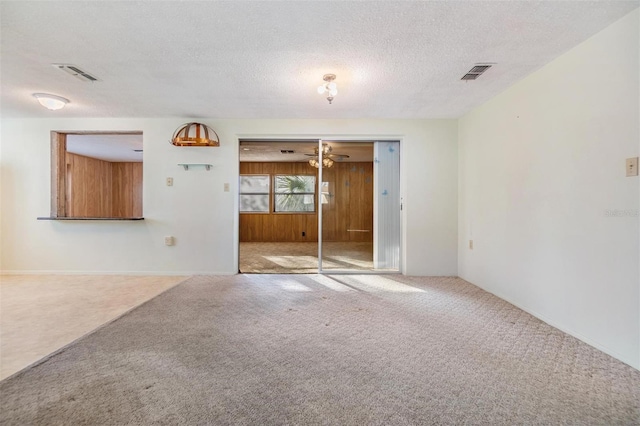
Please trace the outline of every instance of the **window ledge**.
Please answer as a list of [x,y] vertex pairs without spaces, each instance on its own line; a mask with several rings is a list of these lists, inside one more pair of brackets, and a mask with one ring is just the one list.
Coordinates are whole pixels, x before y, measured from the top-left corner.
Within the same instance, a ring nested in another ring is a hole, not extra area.
[[66,221],[135,221],[144,220],[144,217],[37,217],[37,220],[43,220]]

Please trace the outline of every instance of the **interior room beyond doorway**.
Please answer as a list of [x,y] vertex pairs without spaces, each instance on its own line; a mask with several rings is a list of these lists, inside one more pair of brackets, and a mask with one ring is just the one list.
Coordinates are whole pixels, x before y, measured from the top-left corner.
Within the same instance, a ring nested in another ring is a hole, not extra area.
[[[240,173],[239,268],[241,273],[318,273],[318,211],[322,209],[322,227],[323,267],[339,270],[373,271],[373,142],[327,142],[327,153],[318,155],[318,141],[246,141],[240,140]],[[313,166],[313,159],[331,164],[323,169],[322,182],[318,182],[318,168]]]

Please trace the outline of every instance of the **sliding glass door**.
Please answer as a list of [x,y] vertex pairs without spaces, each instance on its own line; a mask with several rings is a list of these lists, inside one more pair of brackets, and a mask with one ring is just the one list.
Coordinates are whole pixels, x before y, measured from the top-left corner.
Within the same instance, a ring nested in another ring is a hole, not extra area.
[[400,164],[399,141],[279,140],[242,139],[240,143],[239,214],[239,271],[249,273],[355,273],[400,271],[400,224],[401,216],[399,168]]

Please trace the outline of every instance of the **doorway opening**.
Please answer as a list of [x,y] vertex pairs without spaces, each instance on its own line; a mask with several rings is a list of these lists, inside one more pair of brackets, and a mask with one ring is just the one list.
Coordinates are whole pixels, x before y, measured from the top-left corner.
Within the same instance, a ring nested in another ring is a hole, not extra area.
[[[269,140],[241,139],[239,145],[240,152],[239,211],[239,272],[244,273],[318,273],[323,271],[357,273],[399,271],[399,261],[395,265],[377,262],[375,256],[381,257],[379,247],[374,242],[380,230],[376,225],[375,205],[381,205],[374,193],[379,183],[374,174],[376,163],[374,154],[377,142],[372,141],[306,140]],[[398,221],[398,254],[399,259],[399,225]],[[399,184],[396,190],[399,199]]]

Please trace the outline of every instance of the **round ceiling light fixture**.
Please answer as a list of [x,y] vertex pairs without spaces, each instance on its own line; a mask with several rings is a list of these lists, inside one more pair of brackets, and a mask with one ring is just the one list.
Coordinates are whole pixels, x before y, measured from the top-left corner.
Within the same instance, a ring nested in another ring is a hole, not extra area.
[[42,106],[50,110],[58,110],[64,108],[64,106],[71,102],[67,99],[59,96],[43,93],[34,93],[33,95],[38,101]]

